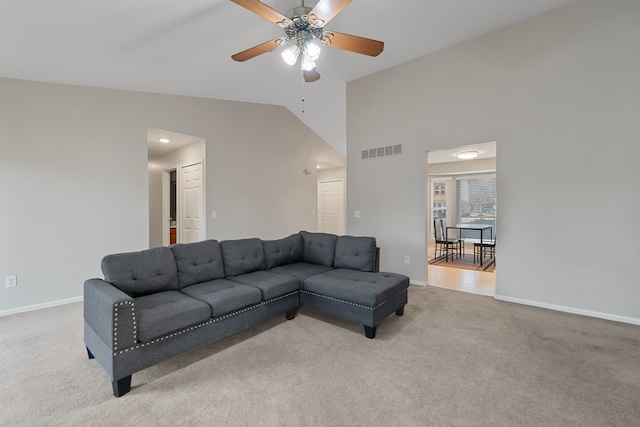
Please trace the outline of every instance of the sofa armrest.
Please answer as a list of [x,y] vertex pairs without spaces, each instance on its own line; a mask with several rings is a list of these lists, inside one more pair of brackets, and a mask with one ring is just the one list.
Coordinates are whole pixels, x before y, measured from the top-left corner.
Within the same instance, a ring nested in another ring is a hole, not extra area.
[[84,318],[86,323],[105,343],[113,351],[134,345],[137,341],[137,326],[133,298],[102,279],[90,279],[84,282]]

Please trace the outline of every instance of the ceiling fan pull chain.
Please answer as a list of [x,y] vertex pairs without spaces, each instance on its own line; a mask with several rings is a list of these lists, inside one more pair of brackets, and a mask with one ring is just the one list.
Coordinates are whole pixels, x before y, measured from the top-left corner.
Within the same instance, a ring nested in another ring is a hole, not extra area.
[[304,92],[305,82],[303,78],[302,83],[302,96],[301,100],[302,106],[302,113],[303,115],[305,111],[304,106],[305,99]]

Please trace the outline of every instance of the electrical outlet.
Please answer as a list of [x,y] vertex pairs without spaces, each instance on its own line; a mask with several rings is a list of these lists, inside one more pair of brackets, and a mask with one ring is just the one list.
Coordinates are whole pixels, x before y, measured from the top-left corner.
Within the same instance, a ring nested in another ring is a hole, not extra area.
[[405,256],[404,259],[405,264],[410,264],[410,256]]
[[354,212],[354,217],[356,218],[360,218],[361,216],[361,212],[357,210],[355,211]]
[[17,276],[15,275],[11,275],[13,276],[6,276],[5,280],[6,286],[6,288],[15,287],[17,286]]
[[215,211],[212,211],[212,219],[217,219],[217,211],[213,210]]

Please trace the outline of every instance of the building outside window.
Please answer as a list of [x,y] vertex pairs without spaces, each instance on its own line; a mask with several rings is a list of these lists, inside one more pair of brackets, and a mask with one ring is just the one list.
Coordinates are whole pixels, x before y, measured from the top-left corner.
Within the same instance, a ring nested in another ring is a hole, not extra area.
[[433,182],[433,219],[438,219],[442,218],[446,219],[447,210],[446,201],[445,187],[445,183],[439,182]]

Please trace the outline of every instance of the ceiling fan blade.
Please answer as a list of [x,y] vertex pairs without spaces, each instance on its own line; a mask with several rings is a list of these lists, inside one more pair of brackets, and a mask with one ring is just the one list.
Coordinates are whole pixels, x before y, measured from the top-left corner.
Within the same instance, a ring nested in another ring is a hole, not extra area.
[[321,26],[323,26],[336,16],[339,13],[348,5],[351,3],[351,0],[320,0],[316,5],[309,13],[309,15],[315,15],[319,19],[323,21]]
[[287,19],[285,16],[273,9],[267,5],[257,0],[230,0],[233,2],[243,7],[276,24],[283,21],[283,20]]
[[265,53],[270,52],[274,50],[280,46],[279,42],[280,38],[276,38],[278,39],[271,40],[238,53],[232,55],[232,59],[239,62],[243,62]]
[[321,75],[317,72],[315,66],[312,70],[306,71],[303,70],[303,75],[305,82],[311,83],[316,81],[320,79]]
[[323,37],[323,41],[326,40],[328,45],[334,48],[345,50],[370,56],[377,56],[384,50],[384,42],[379,41],[332,31],[333,32],[324,32],[328,37]]

